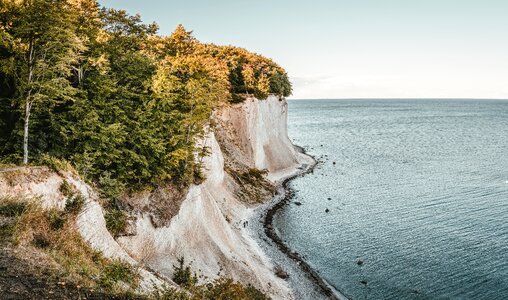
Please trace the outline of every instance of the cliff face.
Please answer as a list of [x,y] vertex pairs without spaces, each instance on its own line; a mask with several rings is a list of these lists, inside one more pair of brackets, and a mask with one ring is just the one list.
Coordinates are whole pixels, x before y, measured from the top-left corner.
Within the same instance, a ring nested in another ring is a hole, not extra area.
[[[68,175],[66,180],[75,186],[87,199],[85,207],[77,219],[78,228],[83,237],[95,248],[111,258],[117,258],[144,267],[141,290],[149,290],[153,286],[160,286],[164,281],[169,282],[178,258],[183,257],[196,273],[204,278],[211,279],[224,275],[245,283],[250,283],[265,291],[275,298],[293,298],[287,282],[274,275],[273,264],[249,233],[246,225],[253,212],[253,205],[239,199],[243,186],[242,181],[235,174],[254,169],[266,170],[266,181],[275,184],[297,171],[301,165],[313,163],[310,158],[296,151],[287,136],[287,102],[272,96],[266,100],[248,99],[243,103],[221,108],[214,116],[214,125],[203,141],[211,152],[204,160],[206,180],[198,185],[192,185],[180,206],[178,213],[164,226],[155,227],[147,213],[137,212],[134,216],[134,234],[114,239],[106,229],[103,211],[93,190],[77,178]],[[42,189],[28,180],[17,185],[15,191],[43,195],[49,205],[59,207],[64,205],[57,194],[62,175],[49,175],[38,184],[50,188]],[[269,184],[261,184],[260,193],[270,194]],[[0,194],[5,190],[0,179]],[[154,276],[148,269],[155,271],[161,278]]]
[[267,100],[260,101],[254,98],[251,98],[242,103],[220,111],[218,112],[217,116],[221,123],[223,131],[221,133],[223,137],[232,141],[236,141],[235,147],[230,147],[229,155],[243,162],[247,165],[262,170],[267,170],[269,179],[274,182],[292,173],[303,163],[311,163],[308,157],[297,152],[288,137],[287,132],[287,102],[271,95]]
[[[166,275],[170,275],[178,257],[184,257],[198,273],[208,278],[215,278],[219,275],[226,275],[243,282],[249,282],[261,288],[276,297],[289,298],[290,291],[285,281],[275,276],[273,270],[274,266],[246,230],[245,225],[252,212],[251,206],[239,201],[236,196],[238,185],[225,170],[225,159],[251,168],[268,169],[267,177],[274,182],[295,171],[301,164],[310,163],[309,158],[297,152],[287,136],[286,122],[287,114],[287,102],[274,97],[270,97],[266,100],[249,99],[243,103],[222,109],[215,116],[217,123],[216,132],[210,132],[204,142],[209,148],[210,154],[204,161],[206,180],[202,184],[191,187],[177,214],[167,226],[154,228],[147,215],[139,215],[136,224],[136,235],[117,239],[120,245],[137,260],[141,260],[152,269]],[[228,145],[219,145],[216,135],[220,135],[220,140]],[[222,149],[226,149],[226,156]]]

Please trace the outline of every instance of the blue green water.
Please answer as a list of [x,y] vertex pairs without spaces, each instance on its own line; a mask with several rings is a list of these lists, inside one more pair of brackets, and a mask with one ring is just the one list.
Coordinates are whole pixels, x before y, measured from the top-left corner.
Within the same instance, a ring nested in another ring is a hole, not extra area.
[[[321,161],[314,172],[292,182],[291,187],[297,191],[291,204],[276,217],[275,224],[290,247],[300,253],[329,283],[352,299],[508,299],[508,101],[480,100],[297,100],[289,102],[288,136],[297,144],[304,147]],[[358,259],[363,261],[362,265],[357,264]]]

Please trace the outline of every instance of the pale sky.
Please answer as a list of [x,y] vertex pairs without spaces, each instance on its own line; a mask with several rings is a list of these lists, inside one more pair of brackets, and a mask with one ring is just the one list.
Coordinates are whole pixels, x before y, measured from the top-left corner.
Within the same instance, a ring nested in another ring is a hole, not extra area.
[[273,59],[287,70],[293,83],[293,99],[314,98],[499,98],[508,99],[508,0],[311,0],[307,1],[289,0],[147,0],[143,1],[125,0],[98,0],[104,6],[127,10],[131,14],[139,13],[145,22],[158,22],[161,34],[169,35],[180,22],[201,41],[224,45],[233,45],[243,47]]

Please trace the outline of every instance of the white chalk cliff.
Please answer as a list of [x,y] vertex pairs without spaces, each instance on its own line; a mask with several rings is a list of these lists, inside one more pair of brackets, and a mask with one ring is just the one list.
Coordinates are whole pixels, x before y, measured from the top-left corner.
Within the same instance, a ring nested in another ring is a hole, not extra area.
[[[182,257],[203,280],[215,279],[219,276],[228,276],[245,284],[250,283],[266,292],[275,299],[291,299],[293,296],[288,283],[274,274],[274,265],[256,242],[244,225],[253,213],[254,205],[240,201],[235,190],[237,188],[230,174],[224,170],[227,155],[234,155],[235,159],[249,167],[268,171],[266,176],[272,183],[280,183],[282,179],[297,172],[300,166],[313,163],[311,158],[297,151],[287,136],[287,102],[271,95],[267,100],[248,99],[242,103],[228,105],[218,110],[213,116],[217,124],[217,131],[213,126],[203,141],[211,152],[204,160],[204,164],[206,180],[200,184],[191,186],[177,214],[164,226],[154,227],[148,214],[135,213],[135,235],[125,236],[114,239],[106,228],[103,210],[98,202],[98,197],[90,187],[71,174],[59,178],[52,175],[47,178],[47,183],[52,185],[46,189],[27,182],[16,190],[43,196],[49,206],[64,207],[64,197],[58,196],[59,181],[66,180],[80,190],[87,200],[85,208],[77,219],[78,228],[83,237],[96,249],[101,251],[108,257],[121,259],[143,268],[141,290],[148,291],[165,283],[171,285],[171,277],[178,258]],[[226,139],[234,141],[234,150],[225,154],[218,140]],[[5,191],[0,180],[0,194]]]

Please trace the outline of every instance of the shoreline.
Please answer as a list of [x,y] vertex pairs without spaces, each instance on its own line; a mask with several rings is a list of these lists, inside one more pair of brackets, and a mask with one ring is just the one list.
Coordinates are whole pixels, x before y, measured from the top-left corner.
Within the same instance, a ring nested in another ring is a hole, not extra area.
[[[289,186],[291,181],[312,172],[319,162],[316,158],[306,153],[305,149],[295,145],[296,151],[313,159],[313,163],[309,165],[300,165],[293,174],[284,178],[277,185],[277,192],[268,203],[259,207],[258,218],[262,226],[259,233],[260,238],[272,247],[276,248],[293,266],[288,266],[286,261],[285,267],[289,267],[293,271],[302,273],[311,284],[313,284],[314,292],[329,299],[338,300],[347,300],[348,298],[325,281],[298,253],[285,244],[281,237],[277,233],[277,231],[273,224],[274,216],[289,203],[294,196],[294,192]],[[295,294],[302,294],[295,290],[295,284],[302,284],[296,281],[291,276],[296,274],[290,274],[287,280]],[[273,259],[273,250],[266,254]],[[268,238],[267,241],[263,236]]]

